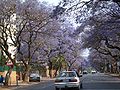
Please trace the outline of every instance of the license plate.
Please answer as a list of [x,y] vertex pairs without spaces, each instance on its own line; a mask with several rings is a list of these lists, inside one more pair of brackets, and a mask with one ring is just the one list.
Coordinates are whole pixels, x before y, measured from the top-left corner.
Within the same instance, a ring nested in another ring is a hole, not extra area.
[[69,82],[69,79],[64,79],[66,80],[62,80],[65,82]]
[[37,77],[33,77],[33,79],[37,79]]

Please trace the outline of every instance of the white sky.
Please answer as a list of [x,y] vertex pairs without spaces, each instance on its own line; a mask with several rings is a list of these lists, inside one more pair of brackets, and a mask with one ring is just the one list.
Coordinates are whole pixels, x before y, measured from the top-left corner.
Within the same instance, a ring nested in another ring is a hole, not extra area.
[[83,51],[81,56],[86,57],[90,56],[89,55],[89,49],[84,49],[84,51]]
[[50,4],[56,5],[62,0],[40,0],[41,2],[44,1],[48,2]]
[[[45,1],[51,4],[56,5],[62,0],[39,0],[41,1]],[[82,0],[85,1],[90,1],[88,0]]]

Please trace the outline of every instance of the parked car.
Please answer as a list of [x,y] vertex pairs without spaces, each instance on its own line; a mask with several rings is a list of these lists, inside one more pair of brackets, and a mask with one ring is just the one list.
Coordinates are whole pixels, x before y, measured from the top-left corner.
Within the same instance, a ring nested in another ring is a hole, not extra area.
[[41,76],[39,74],[35,73],[31,73],[29,77],[29,81],[31,82],[35,82],[36,81],[40,82],[41,78]]
[[56,90],[58,90],[62,88],[73,88],[79,90],[81,87],[82,89],[82,84],[80,80],[80,77],[77,72],[73,71],[64,71],[60,73],[55,80],[55,86]]

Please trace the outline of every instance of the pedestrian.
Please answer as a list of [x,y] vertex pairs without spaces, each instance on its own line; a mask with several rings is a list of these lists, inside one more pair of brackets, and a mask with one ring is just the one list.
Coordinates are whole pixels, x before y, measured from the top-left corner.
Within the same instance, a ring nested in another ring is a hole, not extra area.
[[4,85],[4,78],[2,74],[0,77],[0,81],[1,85]]

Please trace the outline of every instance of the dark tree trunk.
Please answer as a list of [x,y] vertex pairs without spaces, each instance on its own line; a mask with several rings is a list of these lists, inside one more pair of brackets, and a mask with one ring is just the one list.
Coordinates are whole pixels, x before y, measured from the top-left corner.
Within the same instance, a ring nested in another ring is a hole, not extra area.
[[49,74],[51,79],[52,75],[52,69],[53,71],[52,67],[52,63],[53,62],[49,61]]
[[28,65],[26,68],[25,66],[25,70],[23,74],[23,81],[25,82],[29,82],[29,72],[30,70]]
[[12,72],[13,67],[12,69],[11,67],[6,74],[5,78],[5,82],[4,85],[7,86],[9,85],[10,76]]

